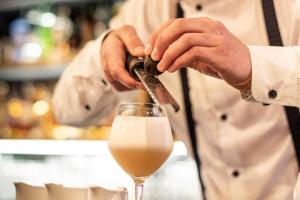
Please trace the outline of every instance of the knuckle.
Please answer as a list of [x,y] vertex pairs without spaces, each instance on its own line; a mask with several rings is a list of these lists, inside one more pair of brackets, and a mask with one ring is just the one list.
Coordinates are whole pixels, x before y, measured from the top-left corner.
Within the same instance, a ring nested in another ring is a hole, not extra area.
[[173,22],[176,27],[180,27],[184,26],[185,22],[185,19],[183,18],[179,18],[175,20],[173,21],[175,22]]
[[189,45],[191,41],[193,38],[192,33],[186,33],[188,34],[184,34],[182,37],[182,42]]

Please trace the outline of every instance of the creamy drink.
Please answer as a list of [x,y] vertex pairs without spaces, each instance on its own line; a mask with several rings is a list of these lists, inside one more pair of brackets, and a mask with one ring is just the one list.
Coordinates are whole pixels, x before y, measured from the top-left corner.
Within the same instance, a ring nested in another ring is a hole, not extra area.
[[164,108],[154,104],[121,104],[118,110],[117,116],[114,119],[108,142],[110,151],[117,162],[133,179],[135,183],[135,200],[142,200],[143,194],[143,187],[145,179],[156,171],[168,158],[173,148],[173,140],[170,125]]
[[147,177],[154,173],[164,162],[169,156],[173,147],[173,142],[169,122],[167,117],[150,117],[128,116],[117,116],[114,120],[112,129],[109,138],[109,147],[112,154],[115,159],[126,172],[133,177]]

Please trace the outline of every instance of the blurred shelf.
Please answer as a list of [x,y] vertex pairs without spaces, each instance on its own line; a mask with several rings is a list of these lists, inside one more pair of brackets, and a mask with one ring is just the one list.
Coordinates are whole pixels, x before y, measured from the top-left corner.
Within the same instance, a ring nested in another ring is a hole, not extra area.
[[[11,154],[34,155],[78,155],[105,156],[109,156],[110,154],[108,147],[108,142],[105,140],[99,141],[101,140],[28,140],[20,140],[0,139],[0,154]],[[187,151],[186,147],[183,142],[178,141],[174,142],[174,147],[172,153],[174,155],[187,155]]]
[[5,11],[14,10],[22,8],[26,8],[39,5],[47,4],[66,3],[70,4],[71,3],[86,3],[90,2],[105,3],[111,3],[116,1],[114,0],[21,0],[0,0],[0,11]]
[[58,79],[67,65],[68,64],[61,64],[57,65],[47,65],[43,66],[43,65],[39,66],[29,67],[17,67],[13,66],[9,67],[9,66],[2,68],[0,68],[0,81],[17,82],[30,81],[47,80],[51,80]]

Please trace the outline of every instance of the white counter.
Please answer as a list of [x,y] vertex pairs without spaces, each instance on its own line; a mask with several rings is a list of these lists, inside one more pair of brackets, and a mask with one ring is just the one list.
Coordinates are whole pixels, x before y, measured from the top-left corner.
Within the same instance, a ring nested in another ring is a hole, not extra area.
[[[45,183],[54,183],[77,187],[98,186],[109,188],[126,187],[129,192],[129,200],[133,200],[134,188],[133,182],[129,176],[119,167],[112,157],[108,149],[106,141],[81,141],[75,140],[71,141],[37,140],[0,140],[0,200],[11,200],[15,199],[14,182],[23,182],[34,185],[42,185]],[[163,166],[153,175],[146,181],[145,190],[145,200],[180,200],[184,199],[193,200],[201,200],[201,195],[195,162],[188,156],[185,146],[182,142],[175,142],[172,154]]]
[[[103,141],[89,140],[27,140],[29,139],[24,140],[18,139],[12,140],[0,139],[0,154],[11,154],[34,155],[78,155],[101,156],[106,156],[110,155],[107,144],[107,141],[101,140]],[[179,141],[175,142],[172,154],[175,155],[187,155],[187,150],[183,142]]]

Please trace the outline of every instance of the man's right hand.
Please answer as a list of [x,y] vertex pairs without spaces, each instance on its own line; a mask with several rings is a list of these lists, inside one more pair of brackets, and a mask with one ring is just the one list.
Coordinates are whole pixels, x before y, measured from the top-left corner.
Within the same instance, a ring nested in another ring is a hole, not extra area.
[[138,36],[134,27],[127,25],[118,29],[111,31],[104,40],[102,44],[101,57],[101,61],[102,65],[106,78],[112,85],[117,91],[124,91],[134,89],[143,89],[142,83],[136,81],[130,76],[125,67],[126,59],[126,52],[128,52],[134,56],[144,56],[144,46],[141,40]]

